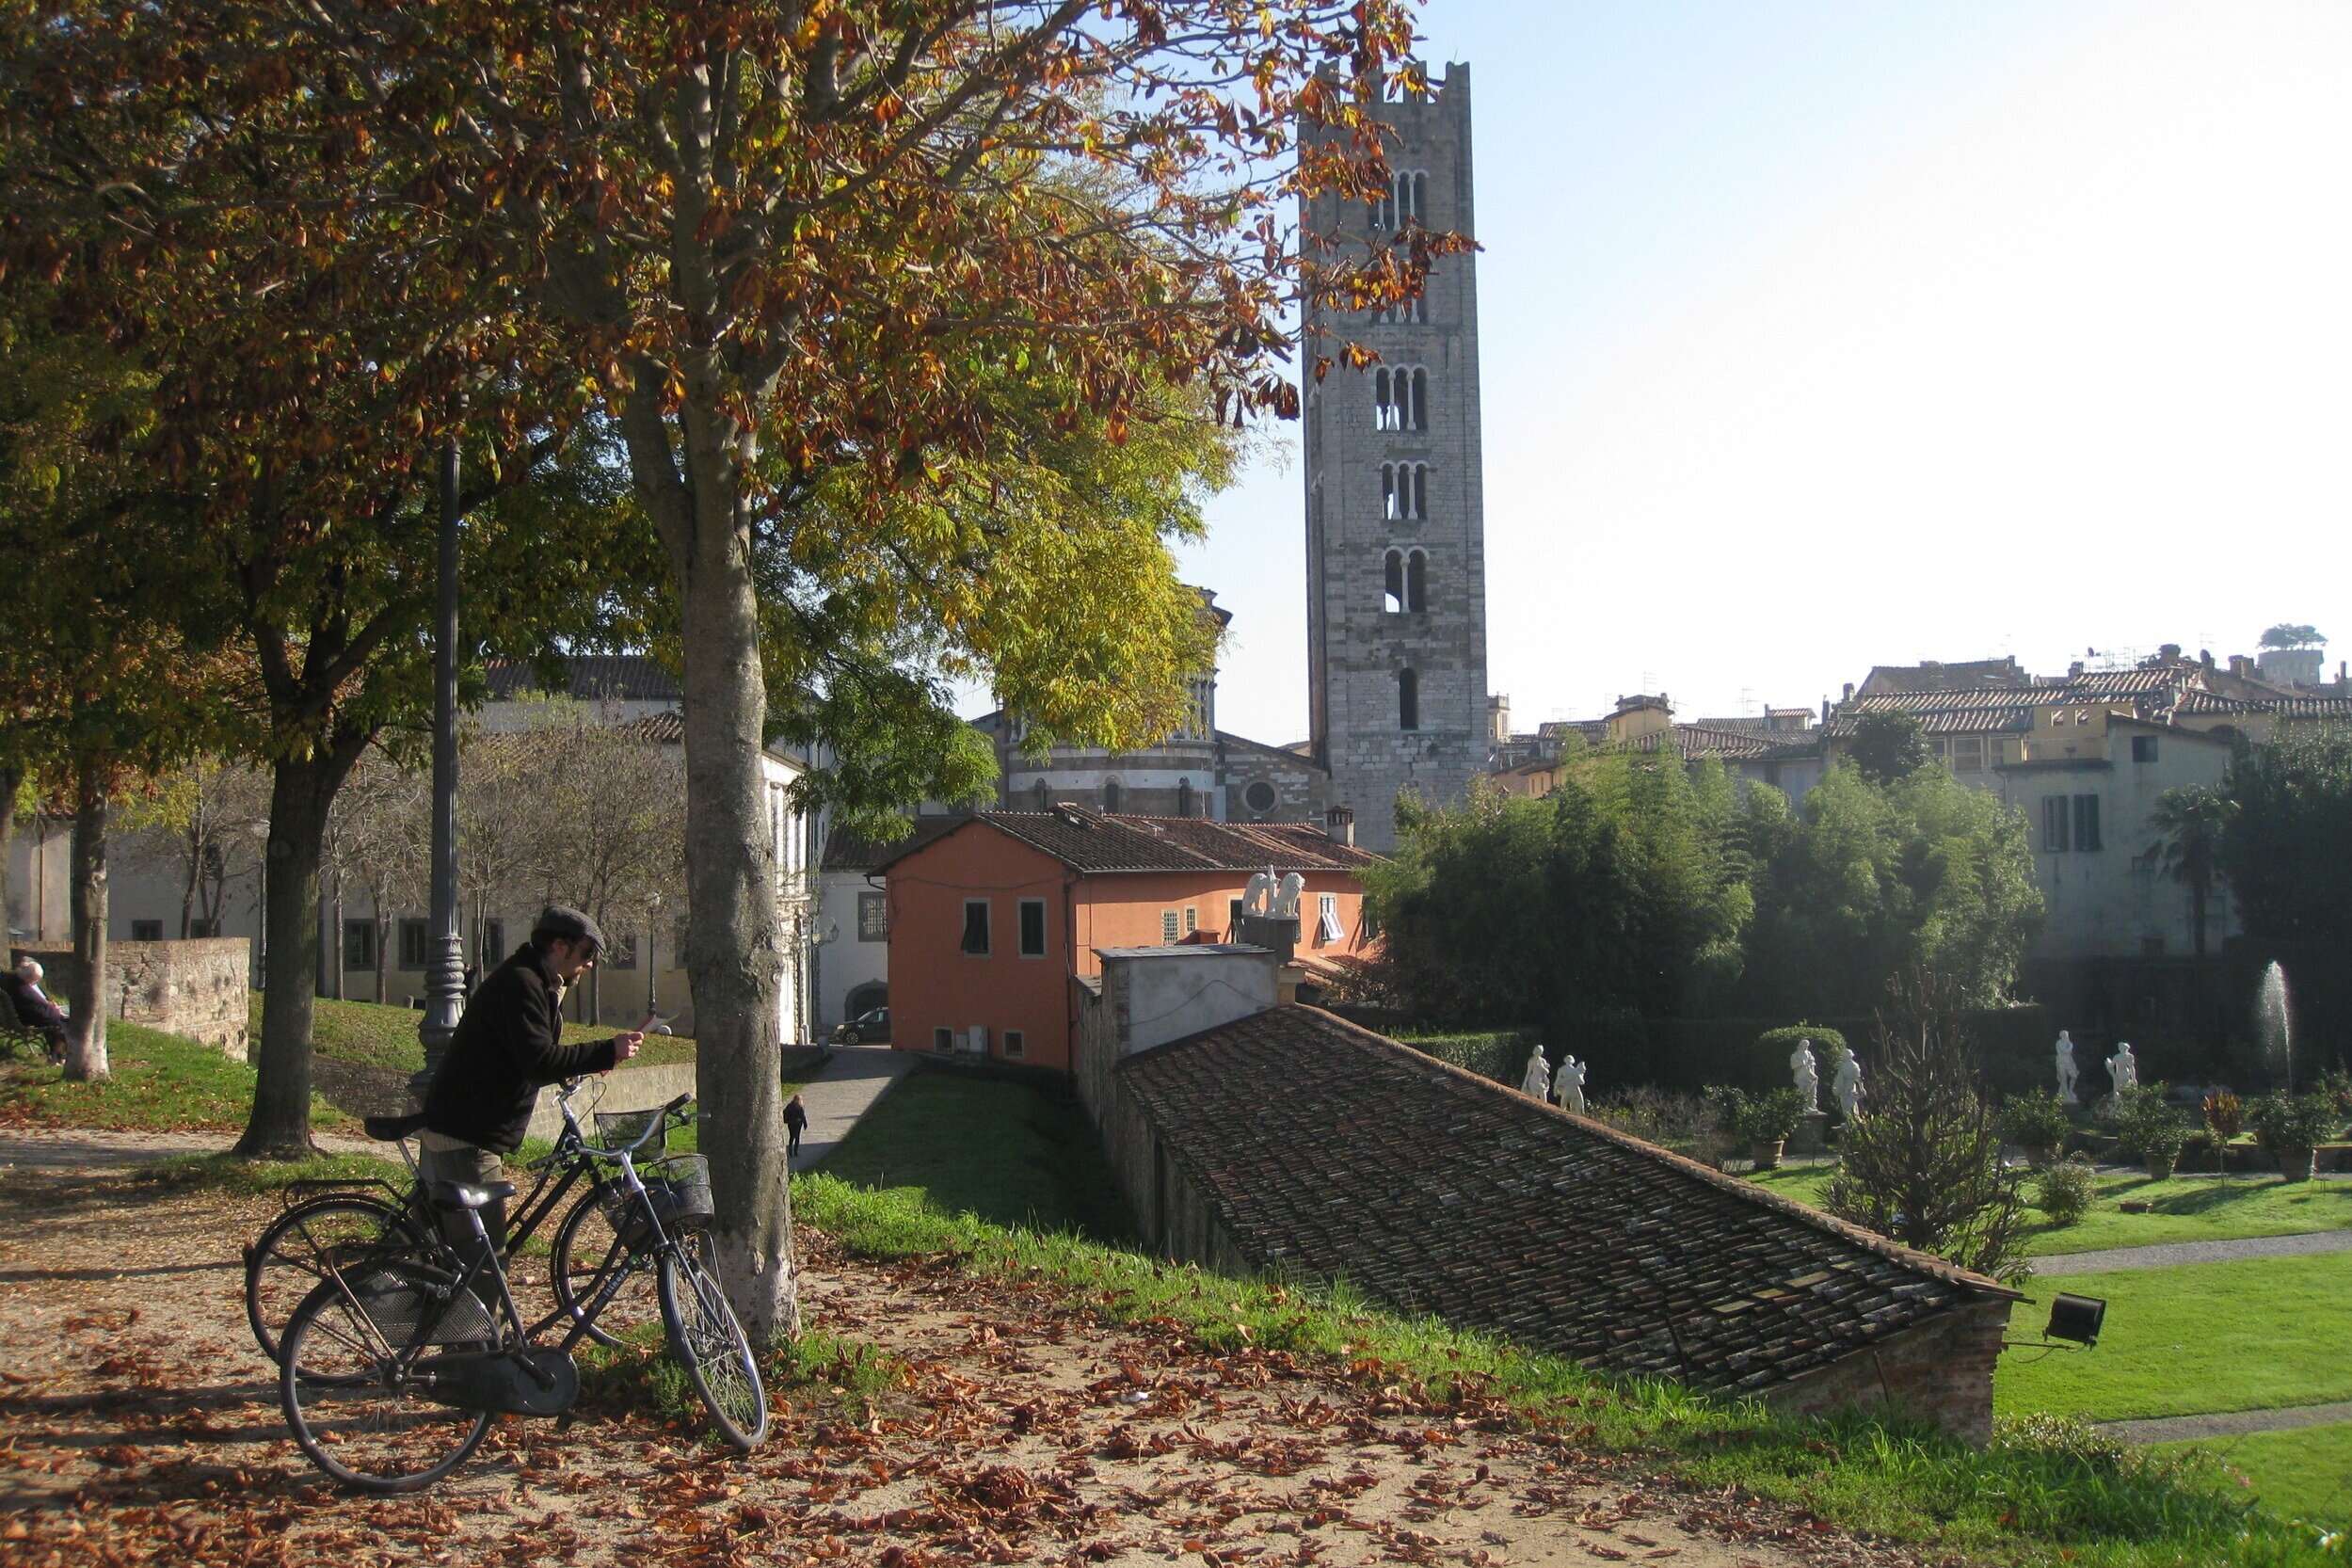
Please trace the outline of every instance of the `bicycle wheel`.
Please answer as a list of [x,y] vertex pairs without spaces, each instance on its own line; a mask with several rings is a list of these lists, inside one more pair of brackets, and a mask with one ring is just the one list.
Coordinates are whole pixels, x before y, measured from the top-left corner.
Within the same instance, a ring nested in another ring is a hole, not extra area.
[[[428,1394],[429,1373],[402,1375],[401,1355],[417,1335],[425,1284],[448,1284],[449,1275],[409,1263],[369,1272],[351,1288],[332,1278],[318,1286],[296,1311],[284,1331],[280,1383],[281,1406],[296,1441],[314,1464],[336,1480],[363,1492],[383,1495],[419,1491],[449,1474],[472,1454],[490,1428],[492,1414],[436,1401]],[[432,1336],[436,1344],[449,1339],[447,1327],[460,1320],[474,1345],[495,1342],[495,1328],[488,1311],[471,1293],[441,1317],[445,1328]]]
[[550,1267],[552,1287],[558,1305],[575,1320],[604,1287],[611,1270],[629,1270],[629,1275],[585,1331],[600,1345],[616,1346],[634,1330],[660,1322],[660,1303],[652,1259],[614,1249],[617,1233],[596,1191],[592,1189],[563,1217],[552,1244]]
[[682,1245],[662,1256],[659,1270],[661,1306],[669,1342],[722,1435],[739,1450],[749,1451],[766,1436],[769,1416],[760,1371],[749,1343],[715,1276],[694,1252]]
[[249,1326],[259,1348],[274,1361],[280,1359],[281,1336],[295,1310],[330,1272],[369,1257],[387,1256],[422,1256],[430,1243],[404,1210],[383,1199],[358,1192],[327,1194],[297,1205],[274,1220],[251,1248],[247,1260],[245,1296]]

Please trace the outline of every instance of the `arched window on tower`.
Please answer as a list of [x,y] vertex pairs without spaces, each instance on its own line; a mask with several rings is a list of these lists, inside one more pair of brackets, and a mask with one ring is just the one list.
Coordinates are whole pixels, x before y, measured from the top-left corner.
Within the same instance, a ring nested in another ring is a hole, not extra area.
[[1403,552],[1393,549],[1385,552],[1384,561],[1384,611],[1389,614],[1402,613],[1405,607],[1406,584]]
[[1428,504],[1429,470],[1427,464],[1414,464],[1412,468],[1411,501],[1408,515],[1415,520],[1426,520],[1429,516]]
[[1417,673],[1409,667],[1398,671],[1398,707],[1400,730],[1416,731],[1418,728],[1418,708]]
[[1409,419],[1399,427],[1417,431],[1429,429],[1428,382],[1426,370],[1416,369],[1412,370],[1408,403]]
[[1193,788],[1188,778],[1179,778],[1176,793],[1176,815],[1180,818],[1191,818],[1193,814]]
[[1035,808],[1041,812],[1049,810],[1052,803],[1048,783],[1046,779],[1041,778],[1036,781],[1033,791]]
[[1121,808],[1122,791],[1119,781],[1115,778],[1105,779],[1101,792],[1102,809],[1107,813],[1118,813]]
[[1386,520],[1425,520],[1427,516],[1428,465],[1419,463],[1382,464],[1381,472],[1383,516]]
[[1375,370],[1373,382],[1375,423],[1376,430],[1388,431],[1400,429],[1401,397],[1399,384],[1402,379],[1402,374],[1384,367]]
[[1421,613],[1427,611],[1427,554],[1422,551],[1416,549],[1408,552],[1405,562],[1404,607],[1410,613]]

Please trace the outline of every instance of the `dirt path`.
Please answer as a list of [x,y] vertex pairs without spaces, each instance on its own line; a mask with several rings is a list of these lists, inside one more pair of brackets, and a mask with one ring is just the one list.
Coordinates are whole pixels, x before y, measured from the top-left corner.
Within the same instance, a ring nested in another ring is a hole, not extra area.
[[157,1198],[119,1176],[20,1170],[0,1190],[0,1560],[28,1566],[143,1560],[190,1563],[707,1563],[829,1560],[903,1567],[968,1563],[1571,1563],[1667,1561],[1694,1568],[1912,1564],[1910,1553],[1855,1541],[1784,1511],[1656,1484],[1634,1463],[1586,1452],[1575,1432],[1515,1433],[1491,1409],[1416,1409],[1372,1384],[1316,1374],[1280,1352],[1205,1353],[1170,1325],[1117,1326],[1044,1287],[979,1281],[944,1263],[878,1267],[843,1261],[811,1237],[805,1279],[811,1323],[896,1357],[895,1384],[864,1407],[817,1383],[782,1389],[774,1436],[748,1460],[720,1456],[686,1427],[600,1410],[570,1429],[508,1420],[461,1475],[424,1498],[368,1500],[339,1494],[313,1474],[282,1432],[272,1369],[246,1337],[235,1250],[271,1206],[185,1196]]

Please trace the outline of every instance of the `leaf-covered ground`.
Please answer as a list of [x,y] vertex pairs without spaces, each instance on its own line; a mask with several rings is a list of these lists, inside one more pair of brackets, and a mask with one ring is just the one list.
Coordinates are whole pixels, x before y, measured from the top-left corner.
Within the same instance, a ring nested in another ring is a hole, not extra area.
[[236,1247],[270,1212],[271,1200],[158,1191],[120,1176],[18,1170],[0,1188],[0,1556],[10,1564],[169,1563],[1447,1563],[1907,1564],[1908,1551],[1855,1540],[1788,1511],[1657,1482],[1637,1460],[1592,1451],[1574,1423],[1529,1431],[1497,1401],[1418,1402],[1373,1365],[1314,1364],[1261,1348],[1212,1351],[1172,1320],[1118,1323],[1044,1279],[992,1279],[945,1258],[864,1262],[805,1232],[808,1317],[825,1335],[780,1388],[775,1435],[748,1460],[712,1449],[695,1428],[631,1397],[645,1382],[609,1373],[577,1426],[506,1421],[460,1476],[423,1498],[367,1500],[339,1494],[311,1471],[282,1432],[271,1369],[248,1342],[241,1314]]

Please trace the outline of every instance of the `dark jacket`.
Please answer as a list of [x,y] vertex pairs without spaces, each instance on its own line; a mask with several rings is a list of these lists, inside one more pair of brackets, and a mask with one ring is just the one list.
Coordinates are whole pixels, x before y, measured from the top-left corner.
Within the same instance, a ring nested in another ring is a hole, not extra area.
[[24,1028],[39,1032],[62,1033],[67,1029],[67,1019],[57,1007],[22,977],[9,970],[0,968],[0,992],[4,992],[12,1005],[16,1017]]
[[445,1057],[427,1092],[424,1108],[427,1130],[504,1153],[520,1147],[539,1089],[568,1077],[608,1071],[616,1064],[611,1039],[568,1047],[561,1045],[560,987],[538,947],[527,943],[486,979],[470,999]]
[[795,1097],[787,1103],[783,1112],[783,1119],[789,1128],[798,1129],[807,1128],[808,1120],[805,1106]]

